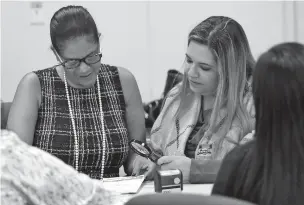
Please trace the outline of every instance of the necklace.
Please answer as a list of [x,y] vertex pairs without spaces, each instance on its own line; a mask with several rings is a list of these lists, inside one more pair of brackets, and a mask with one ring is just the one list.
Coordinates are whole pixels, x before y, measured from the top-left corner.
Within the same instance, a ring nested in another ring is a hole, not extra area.
[[[72,123],[73,130],[74,134],[75,146],[75,167],[78,172],[79,170],[78,171],[79,152],[79,143],[76,131],[75,121],[71,105],[70,98],[68,90],[67,82],[66,78],[66,74],[64,71],[64,79],[65,87],[68,103],[69,111]],[[106,137],[104,125],[104,116],[102,107],[101,94],[99,80],[98,75],[97,77],[97,83],[99,102],[100,112],[100,116],[102,128],[102,146],[103,144],[102,152],[102,156],[101,175],[101,180],[103,180],[104,169],[105,163],[105,157],[106,141]]]

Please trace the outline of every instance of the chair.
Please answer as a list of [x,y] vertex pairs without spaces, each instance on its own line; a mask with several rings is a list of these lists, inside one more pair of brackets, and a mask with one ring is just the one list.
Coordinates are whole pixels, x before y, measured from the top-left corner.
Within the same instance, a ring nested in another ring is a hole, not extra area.
[[162,107],[163,101],[164,98],[167,94],[172,88],[183,80],[183,74],[181,73],[177,70],[173,69],[169,69],[167,72],[167,77],[165,83],[165,87],[162,94],[160,98],[152,101],[148,103],[144,103],[143,108],[144,106],[145,116],[145,124],[148,131],[151,129],[156,119],[160,113]]
[[12,103],[13,102],[5,102],[1,101],[1,129],[5,129],[6,127],[9,113]]
[[220,196],[213,195],[211,196],[200,195],[196,194],[174,193],[164,194],[158,193],[154,193],[156,194],[148,194],[136,196],[132,198],[124,204],[127,205],[255,205],[255,204],[237,199]]

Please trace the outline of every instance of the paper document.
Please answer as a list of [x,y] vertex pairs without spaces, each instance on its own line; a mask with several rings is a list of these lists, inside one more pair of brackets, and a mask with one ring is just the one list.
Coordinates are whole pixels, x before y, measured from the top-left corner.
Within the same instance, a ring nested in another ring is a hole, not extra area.
[[108,178],[104,178],[103,180],[103,184],[104,188],[110,191],[114,191],[120,193],[129,194],[133,193],[137,193],[143,182],[145,178],[144,174],[139,176],[121,177]]

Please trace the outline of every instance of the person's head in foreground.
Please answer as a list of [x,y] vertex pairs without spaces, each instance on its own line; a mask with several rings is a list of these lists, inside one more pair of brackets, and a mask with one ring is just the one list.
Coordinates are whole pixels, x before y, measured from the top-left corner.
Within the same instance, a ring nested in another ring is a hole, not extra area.
[[86,175],[78,172],[72,167],[66,164],[61,160],[42,150],[24,143],[15,133],[7,130],[1,130],[0,138],[1,162],[1,204],[4,205],[60,205],[74,205],[78,204],[87,205],[121,205],[130,198],[129,197],[108,191],[104,189],[102,181],[93,179]]
[[[283,43],[274,46],[260,56],[255,69],[253,77],[253,93],[256,112],[256,121],[255,140],[247,144],[246,154],[235,151],[236,158],[243,157],[239,164],[233,165],[232,158],[227,156],[227,160],[224,159],[222,171],[220,170],[218,177],[222,179],[225,174],[228,180],[223,184],[224,188],[222,194],[254,202],[260,205],[298,205],[303,204],[304,200],[304,90],[304,45],[297,43]],[[225,160],[233,167],[229,177]]]

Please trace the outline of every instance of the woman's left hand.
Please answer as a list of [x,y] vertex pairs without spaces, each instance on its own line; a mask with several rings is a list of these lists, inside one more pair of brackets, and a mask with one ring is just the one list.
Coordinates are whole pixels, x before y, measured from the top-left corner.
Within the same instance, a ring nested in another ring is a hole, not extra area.
[[148,159],[145,158],[140,156],[136,156],[136,157],[133,163],[133,168],[132,175],[135,176],[141,175],[145,175],[146,180],[153,180],[154,174],[153,176],[153,171],[154,173],[156,167],[155,163],[154,163]]
[[183,181],[184,183],[188,183],[189,181],[190,171],[191,163],[191,159],[187,157],[183,156],[162,156],[157,162],[158,166],[159,164],[161,168],[161,170],[167,170],[178,169],[182,171],[183,177]]

